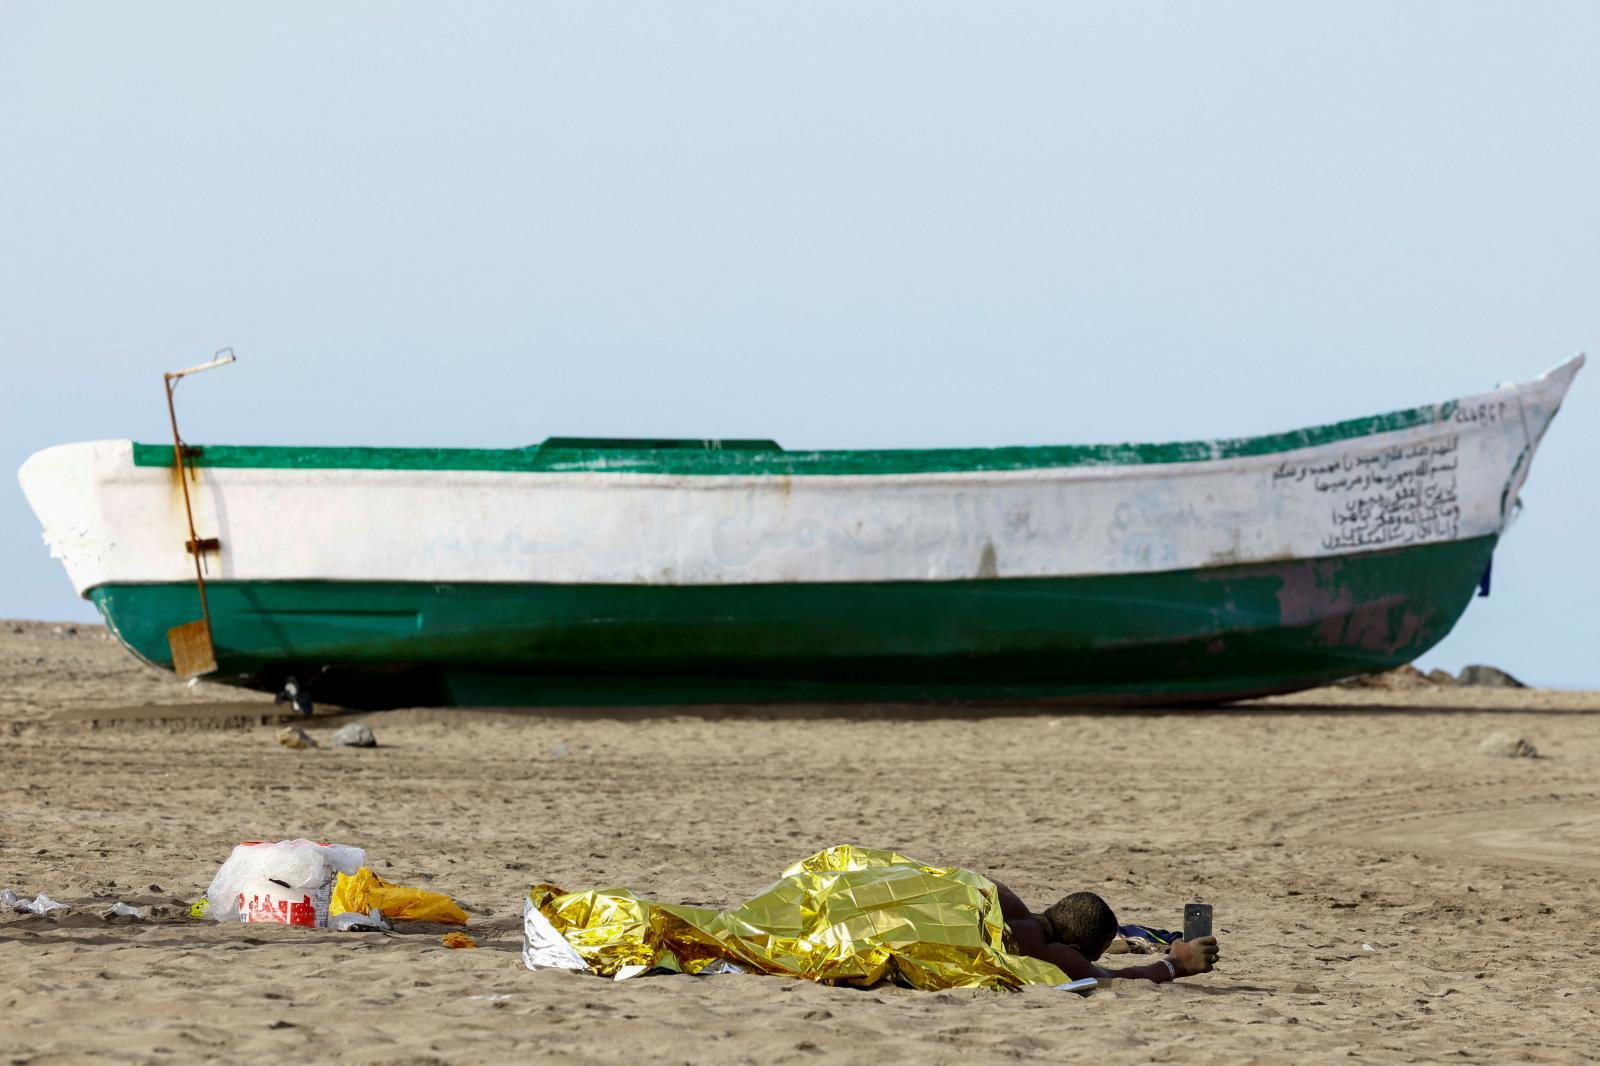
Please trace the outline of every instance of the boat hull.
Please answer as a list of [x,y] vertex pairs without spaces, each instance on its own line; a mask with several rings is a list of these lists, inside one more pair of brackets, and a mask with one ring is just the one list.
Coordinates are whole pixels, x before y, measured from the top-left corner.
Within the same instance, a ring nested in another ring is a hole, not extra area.
[[114,440],[58,446],[29,457],[20,481],[78,592],[96,603],[116,634],[146,661],[169,668],[168,629],[200,617],[189,528],[191,507],[209,598],[219,680],[273,690],[294,676],[317,701],[357,707],[412,705],[591,705],[819,700],[1076,700],[1095,703],[1213,702],[1312,686],[1409,662],[1444,637],[1469,602],[1512,515],[1535,453],[1583,359],[1579,357],[1538,378],[1454,401],[1261,437],[1163,444],[791,453],[769,442],[655,442],[554,439],[522,449],[447,449],[208,446],[189,449],[182,474],[169,447]]
[[[318,700],[360,708],[424,705],[552,706],[851,700],[1063,700],[1115,705],[1222,701],[1295,689],[1407,663],[1443,637],[1460,616],[1489,563],[1496,538],[1485,537],[1377,552],[1196,570],[1068,578],[712,586],[581,585],[390,582],[216,582],[209,585],[221,681],[276,692],[289,676],[312,680]],[[166,629],[193,616],[198,604],[192,585],[173,584],[99,586],[90,596],[119,637],[144,659],[169,668]]]

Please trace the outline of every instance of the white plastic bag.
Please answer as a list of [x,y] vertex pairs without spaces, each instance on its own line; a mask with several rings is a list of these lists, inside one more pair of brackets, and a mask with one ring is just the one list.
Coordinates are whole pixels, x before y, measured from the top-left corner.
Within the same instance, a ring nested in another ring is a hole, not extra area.
[[338,873],[354,874],[365,862],[365,852],[361,848],[338,844],[320,844],[304,838],[274,842],[247,842],[237,846],[216,873],[208,889],[209,916],[218,921],[265,921],[319,927],[327,925],[328,902]]

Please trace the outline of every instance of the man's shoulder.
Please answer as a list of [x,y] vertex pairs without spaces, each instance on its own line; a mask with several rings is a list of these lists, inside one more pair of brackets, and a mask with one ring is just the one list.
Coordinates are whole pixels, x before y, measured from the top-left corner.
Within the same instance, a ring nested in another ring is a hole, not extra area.
[[1041,949],[1050,939],[1045,935],[1043,926],[1036,916],[1029,914],[1024,916],[1006,917],[1005,921],[1017,943],[1018,948],[1026,953],[1034,949]]

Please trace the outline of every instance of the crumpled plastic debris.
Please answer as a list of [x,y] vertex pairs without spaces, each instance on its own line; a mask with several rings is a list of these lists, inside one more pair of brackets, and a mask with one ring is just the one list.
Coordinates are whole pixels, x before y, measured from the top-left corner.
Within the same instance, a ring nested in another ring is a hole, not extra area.
[[21,907],[38,915],[43,915],[58,910],[66,911],[71,909],[69,905],[52,900],[41,892],[33,901],[21,905]]
[[357,847],[296,839],[276,842],[246,842],[237,847],[219,869],[205,895],[190,907],[190,917],[229,921],[262,921],[341,930],[393,930],[391,920],[429,921],[453,925],[466,925],[468,914],[447,894],[392,884],[365,867],[366,851]]
[[454,931],[441,935],[441,942],[445,947],[455,949],[470,949],[478,947],[475,939],[466,933],[458,931]]
[[698,970],[700,976],[719,975],[736,975],[749,973],[748,969],[737,964],[726,960],[716,960]]
[[374,907],[365,913],[353,910],[331,915],[328,922],[328,928],[337,931],[352,931],[363,932],[378,931],[385,932],[394,930],[393,924],[384,916],[380,910]]
[[53,911],[60,910],[64,911],[71,909],[69,905],[52,900],[42,892],[32,902],[22,905],[27,909],[38,915],[43,915]]
[[340,873],[327,911],[332,918],[351,911],[365,914],[375,909],[389,919],[409,921],[428,921],[454,925],[466,925],[468,915],[447,894],[397,885],[384,880],[364,865],[348,875]]
[[701,973],[727,963],[755,972],[865,987],[886,979],[924,990],[970,987],[1014,990],[1028,984],[1067,985],[1067,975],[1051,964],[1014,952],[993,882],[971,870],[930,865],[895,852],[840,844],[795,863],[772,885],[732,911],[653,902],[612,886],[570,893],[549,885],[534,885],[525,904],[525,964],[534,969],[555,966],[615,977],[627,967]]
[[103,916],[108,919],[116,917],[141,918],[141,914],[138,909],[122,901],[117,901],[110,906]]
[[273,842],[246,842],[237,846],[218,870],[207,891],[208,916],[217,921],[269,922],[312,927],[326,927],[334,878],[338,873],[354,874],[365,862],[365,852],[361,848],[339,844],[325,844],[300,838]]
[[1182,933],[1136,924],[1124,924],[1119,926],[1117,935],[1108,949],[1109,954],[1127,953],[1138,954],[1165,954],[1170,948],[1173,941],[1181,938]]
[[0,890],[0,904],[13,910],[33,913],[41,916],[57,910],[70,910],[71,906],[50,899],[47,895],[40,893],[31,901],[22,899],[11,889]]

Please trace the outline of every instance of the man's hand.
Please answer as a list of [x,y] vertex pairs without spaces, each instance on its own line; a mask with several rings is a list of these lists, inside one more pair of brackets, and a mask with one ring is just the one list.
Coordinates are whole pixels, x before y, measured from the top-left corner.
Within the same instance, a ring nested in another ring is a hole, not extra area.
[[1180,939],[1173,942],[1169,951],[1170,957],[1179,970],[1179,976],[1188,976],[1208,972],[1213,969],[1219,955],[1218,943],[1215,937],[1207,936],[1190,943]]

